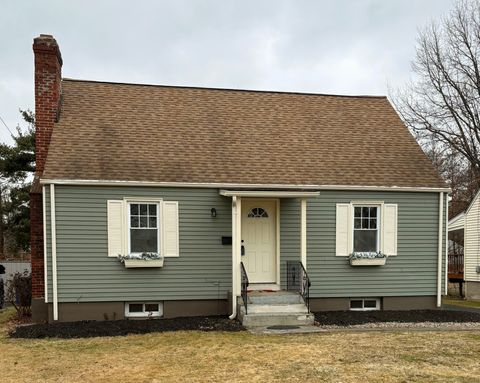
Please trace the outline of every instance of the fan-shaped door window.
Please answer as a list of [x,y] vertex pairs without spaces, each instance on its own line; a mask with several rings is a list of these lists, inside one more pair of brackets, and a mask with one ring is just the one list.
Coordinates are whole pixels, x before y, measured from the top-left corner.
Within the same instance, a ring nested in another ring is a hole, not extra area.
[[248,218],[268,218],[268,214],[266,210],[262,208],[258,207],[255,207],[251,209],[248,214]]

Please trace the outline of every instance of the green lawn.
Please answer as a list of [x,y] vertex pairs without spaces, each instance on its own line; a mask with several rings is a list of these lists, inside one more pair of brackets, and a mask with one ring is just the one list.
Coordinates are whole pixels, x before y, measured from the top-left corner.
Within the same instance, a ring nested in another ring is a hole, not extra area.
[[[46,340],[9,339],[6,333],[6,322],[0,325],[0,382],[17,382],[220,382],[226,381],[239,382],[477,382],[480,375],[480,332],[405,332],[321,333],[305,335],[253,335],[247,332],[231,333],[180,332],[69,340],[52,339]],[[2,312],[0,321],[4,321],[6,315]]]
[[469,307],[478,308],[480,309],[480,302],[476,301],[468,301],[458,298],[444,298],[442,302],[443,302],[443,304],[453,305],[465,307]]

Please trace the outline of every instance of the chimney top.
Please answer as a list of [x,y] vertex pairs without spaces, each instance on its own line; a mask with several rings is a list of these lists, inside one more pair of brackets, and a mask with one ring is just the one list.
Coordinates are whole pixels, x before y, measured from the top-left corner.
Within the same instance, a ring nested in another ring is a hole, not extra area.
[[63,63],[60,50],[58,45],[55,39],[52,35],[46,34],[40,34],[38,37],[34,38],[33,47],[34,52],[36,53],[38,52],[55,54],[61,66]]

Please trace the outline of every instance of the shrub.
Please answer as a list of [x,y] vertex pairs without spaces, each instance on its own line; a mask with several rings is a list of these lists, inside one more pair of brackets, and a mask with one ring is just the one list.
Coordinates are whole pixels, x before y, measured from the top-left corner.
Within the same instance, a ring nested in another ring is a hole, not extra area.
[[26,269],[23,273],[18,272],[14,274],[12,279],[9,281],[7,281],[7,285],[5,297],[5,300],[13,305],[15,308],[19,317],[26,317],[31,315],[32,286],[31,275]]

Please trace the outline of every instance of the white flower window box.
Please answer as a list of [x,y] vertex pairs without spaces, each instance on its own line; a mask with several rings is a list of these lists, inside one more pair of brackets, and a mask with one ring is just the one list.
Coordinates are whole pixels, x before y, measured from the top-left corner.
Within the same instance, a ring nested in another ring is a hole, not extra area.
[[353,252],[349,257],[349,261],[351,266],[381,266],[386,264],[387,255],[380,252]]
[[124,263],[125,268],[159,268],[163,267],[164,263],[164,257],[156,253],[144,253],[140,254],[130,254],[126,256],[118,256],[120,262]]

